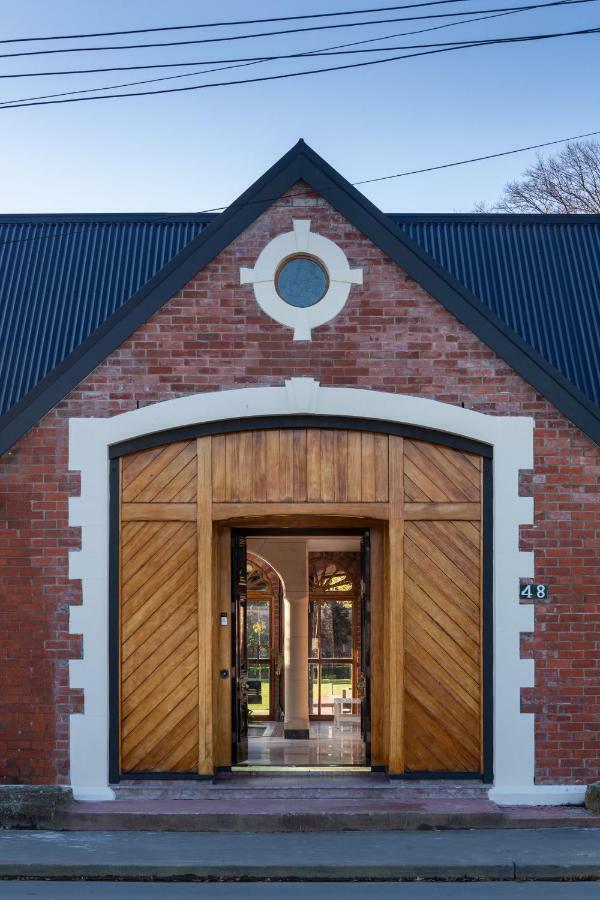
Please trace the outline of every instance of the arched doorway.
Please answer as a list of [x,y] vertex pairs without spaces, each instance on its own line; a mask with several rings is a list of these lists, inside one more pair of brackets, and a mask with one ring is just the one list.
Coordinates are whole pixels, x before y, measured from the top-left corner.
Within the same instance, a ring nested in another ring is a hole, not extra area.
[[248,679],[248,708],[252,722],[280,721],[283,713],[283,664],[282,621],[282,586],[279,576],[266,560],[247,552],[247,599],[246,632]]
[[[245,431],[219,433],[218,426],[185,439],[158,437],[138,450],[128,444],[120,455],[113,487],[119,497],[118,515],[119,557],[116,629],[120,650],[118,677],[120,704],[113,726],[113,777],[177,772],[210,774],[215,767],[231,765],[231,691],[237,679],[228,614],[231,586],[229,555],[232,528],[264,526],[317,528],[338,525],[368,527],[377,548],[369,578],[373,601],[373,679],[368,699],[372,707],[373,762],[396,774],[460,773],[464,776],[491,777],[491,610],[484,600],[490,520],[486,490],[491,454],[487,446],[423,430],[354,420],[308,420],[247,422]],[[319,656],[317,660],[318,715],[323,715],[323,669],[334,664]],[[350,682],[354,688],[354,662],[350,661]],[[334,665],[349,665],[341,657]]]

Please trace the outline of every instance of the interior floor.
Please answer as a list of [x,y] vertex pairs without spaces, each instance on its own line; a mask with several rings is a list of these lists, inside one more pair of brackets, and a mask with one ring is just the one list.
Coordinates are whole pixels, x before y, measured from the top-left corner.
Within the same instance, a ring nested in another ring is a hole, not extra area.
[[251,766],[364,766],[366,762],[365,757],[365,745],[361,737],[360,724],[353,722],[344,723],[336,726],[332,721],[312,721],[310,725],[310,739],[286,739],[283,735],[283,723],[271,722],[259,722],[250,726],[248,759],[245,764]]

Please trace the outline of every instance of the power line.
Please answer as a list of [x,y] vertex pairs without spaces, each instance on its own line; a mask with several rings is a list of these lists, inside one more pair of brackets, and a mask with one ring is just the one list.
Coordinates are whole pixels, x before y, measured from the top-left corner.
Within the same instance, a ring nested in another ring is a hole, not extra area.
[[[515,15],[528,10],[518,9],[513,11],[505,12],[465,19],[460,22],[455,21],[420,29],[330,46],[321,50],[332,50],[374,43],[384,40],[431,32],[496,18]],[[215,69],[211,69],[159,78],[97,88],[41,96],[36,98],[24,98],[20,101],[5,101],[6,103],[23,102],[27,99],[43,99],[70,94],[88,93],[100,90],[113,90],[125,87],[208,74],[217,71],[230,70],[235,68],[253,66],[268,60],[262,59],[255,62],[245,62],[238,65],[230,65]],[[103,69],[79,70],[60,72],[30,73],[22,74],[17,77],[28,77],[36,75],[69,74],[78,74],[90,72],[119,71],[126,69],[168,68],[175,66],[201,65],[201,62],[191,63],[161,64],[148,66],[114,67]],[[0,78],[10,78],[10,75],[0,75]],[[308,55],[315,51],[307,51]]]
[[181,74],[110,86],[59,92],[58,93],[0,101],[0,109],[9,105],[20,104],[33,105],[34,101],[57,97],[63,97],[90,93],[101,90],[114,90],[126,87],[190,77],[197,75],[271,61],[296,59],[300,57],[357,54],[403,50],[437,48],[459,49],[536,41],[560,37],[585,35],[600,32],[600,27],[595,28],[575,30],[577,31],[473,40],[439,42],[426,44],[418,44],[390,47],[367,48],[344,50],[318,50],[301,53],[266,57],[226,60],[214,60],[213,63],[232,63],[237,65],[229,65],[196,73]]
[[89,33],[81,33],[18,38],[0,39],[0,44],[4,44],[103,37],[108,37],[135,34],[154,33],[168,31],[190,30],[195,29],[259,24],[310,19],[319,19],[349,15],[358,15],[440,5],[461,2],[472,2],[472,0],[428,0],[426,2],[352,10],[337,11],[324,13],[310,13],[299,15],[199,23],[170,26],[162,26],[134,29]]
[[121,84],[59,92],[50,94],[0,101],[0,109],[20,103],[24,105],[33,105],[32,101],[90,93],[102,90],[115,90],[127,87],[187,78],[245,67],[253,66],[263,62],[267,62],[271,60],[260,58],[255,60],[240,63],[233,65],[221,65],[214,68],[205,69],[200,71],[140,80]]
[[359,186],[418,174],[422,174],[487,160],[498,158],[547,147],[600,135],[600,130],[559,139],[500,152],[419,169],[383,176],[352,182],[353,186]]
[[[179,93],[214,88],[282,80],[337,71],[342,71],[373,66],[399,60],[450,52],[480,47],[480,42],[464,44],[458,47],[446,47],[409,54],[404,54],[383,59],[365,61],[296,72],[279,74],[222,82],[215,82],[181,87],[163,88],[152,91],[141,91],[116,94],[105,94],[89,97],[68,97],[60,99],[37,100],[25,103],[15,102],[0,106],[4,110],[39,106],[96,101],[110,99],[118,99],[142,96],[154,96],[162,94]],[[531,38],[508,39],[511,43],[551,39],[568,36],[594,34],[600,32],[600,27],[570,32],[565,32]],[[505,40],[491,43],[505,43]]]
[[[600,135],[600,129],[563,138],[484,155],[460,160],[419,169],[408,170],[403,172],[350,182],[353,187],[421,174],[425,174],[446,169],[488,160],[514,155],[520,153],[544,148]],[[274,197],[267,200],[253,201],[211,208],[200,211],[197,215],[211,214],[223,212],[224,210],[241,208],[255,203],[274,202],[279,198]]]
[[[325,25],[306,26],[296,29],[288,29],[266,32],[180,41],[160,42],[130,45],[118,45],[96,46],[62,48],[27,51],[5,54],[0,54],[0,58],[4,59],[21,57],[69,53],[143,49],[176,46],[187,46],[200,44],[226,42],[287,34],[292,34],[346,28],[359,27],[396,22],[415,21],[464,16],[464,12],[435,13],[409,17],[400,17],[359,22],[338,23]],[[502,12],[536,8],[537,4],[524,7],[506,7],[471,11],[476,14],[483,14],[493,12]],[[554,0],[542,6],[560,6],[596,2],[596,0]]]
[[[544,148],[600,135],[600,129],[563,138],[512,149],[423,168],[351,182],[356,187],[363,185],[420,174],[424,174],[469,164],[508,156],[528,151]],[[89,226],[85,229],[81,228],[59,234],[53,233],[9,240],[0,242],[0,246],[34,242],[40,240],[61,238],[74,236],[89,230]],[[215,207],[188,214],[192,216],[197,216],[217,214],[228,209],[234,210],[253,205],[260,205],[277,201],[279,197],[274,197],[240,203],[233,203],[228,206]],[[172,224],[181,220],[183,214],[175,213],[158,218],[153,218],[153,222],[159,224]],[[99,227],[108,223],[94,222],[93,227]],[[341,190],[340,187],[333,190]]]
[[[505,17],[550,6],[570,5],[573,0],[552,0],[552,2],[529,6],[517,7],[511,10],[457,21],[450,22],[406,32],[398,33],[330,46],[322,49],[327,50],[349,47],[391,39],[425,33],[501,17]],[[54,70],[50,71],[0,74],[0,79],[27,78],[63,75],[88,74],[118,71],[132,71],[153,69],[178,68],[209,64],[203,61],[192,62],[158,63],[65,70]],[[261,62],[267,58],[262,56],[257,62]],[[315,51],[306,51],[307,55],[311,55]],[[193,74],[206,74],[204,73],[189,73]]]

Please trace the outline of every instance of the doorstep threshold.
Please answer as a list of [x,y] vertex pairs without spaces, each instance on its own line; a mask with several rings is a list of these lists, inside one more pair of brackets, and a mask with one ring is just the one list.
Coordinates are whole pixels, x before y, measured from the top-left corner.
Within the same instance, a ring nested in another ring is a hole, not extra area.
[[260,772],[269,773],[287,773],[291,772],[296,773],[302,772],[307,773],[315,772],[331,774],[332,773],[372,773],[372,768],[368,766],[338,765],[296,765],[292,764],[284,765],[242,765],[231,766],[230,771],[238,773]]

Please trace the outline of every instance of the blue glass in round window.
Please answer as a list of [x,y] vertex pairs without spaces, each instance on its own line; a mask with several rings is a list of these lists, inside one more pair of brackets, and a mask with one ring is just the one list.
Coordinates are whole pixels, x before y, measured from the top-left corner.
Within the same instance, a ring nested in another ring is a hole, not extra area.
[[298,255],[290,258],[284,262],[276,274],[275,285],[279,296],[289,305],[299,308],[309,307],[319,302],[327,292],[328,284],[328,277],[323,267],[318,261],[311,257]]

